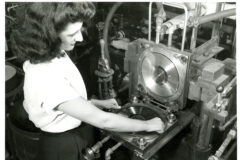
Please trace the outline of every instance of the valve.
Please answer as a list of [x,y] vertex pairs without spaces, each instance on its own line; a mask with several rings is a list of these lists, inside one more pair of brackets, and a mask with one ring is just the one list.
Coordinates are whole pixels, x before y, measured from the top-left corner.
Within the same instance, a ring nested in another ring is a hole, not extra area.
[[116,97],[116,94],[113,88],[112,77],[113,79],[114,70],[110,68],[109,61],[105,58],[104,49],[105,43],[103,39],[100,40],[101,52],[101,57],[99,58],[98,65],[98,70],[95,71],[95,75],[96,74],[98,78],[99,96],[100,99],[107,99]]
[[221,108],[223,101],[222,97],[222,93],[224,89],[224,87],[220,85],[220,87],[219,85],[216,89],[217,93],[217,99],[216,108],[218,112],[221,112],[222,108]]
[[92,160],[96,158],[99,158],[100,157],[100,153],[99,151],[101,147],[102,147],[104,143],[108,141],[110,138],[110,136],[108,136],[106,137],[102,140],[96,143],[93,147],[89,148],[87,148],[85,154],[84,153],[84,158],[87,160]]

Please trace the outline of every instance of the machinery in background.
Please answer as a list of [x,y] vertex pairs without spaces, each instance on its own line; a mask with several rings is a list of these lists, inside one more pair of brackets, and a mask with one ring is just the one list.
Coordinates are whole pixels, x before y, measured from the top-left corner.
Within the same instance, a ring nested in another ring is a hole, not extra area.
[[[93,32],[88,32],[88,36],[95,42],[93,48],[101,48],[94,74],[97,78],[98,92],[98,98],[105,99],[114,97],[119,99],[120,92],[124,91],[126,100],[121,110],[111,111],[134,119],[149,119],[157,116],[163,120],[166,126],[163,134],[142,132],[134,133],[122,133],[102,131],[102,139],[93,146],[87,149],[85,155],[86,160],[100,159],[101,148],[112,139],[115,144],[103,152],[105,160],[110,160],[113,153],[122,146],[133,153],[132,160],[141,159],[148,160],[161,159],[156,158],[160,151],[186,128],[191,126],[191,138],[188,142],[191,148],[191,152],[187,159],[192,160],[228,160],[236,149],[237,128],[236,121],[236,63],[235,58],[236,38],[229,27],[225,28],[226,32],[222,33],[221,28],[230,20],[226,17],[236,16],[236,9],[234,4],[224,3],[167,3],[110,3],[98,2],[95,19],[99,33]],[[219,58],[224,51],[224,47],[229,49],[232,55],[225,59]],[[116,86],[115,80],[125,82],[124,88]],[[221,132],[223,136],[215,142],[216,132]],[[33,138],[32,133],[26,136],[31,139],[37,140],[37,133]],[[6,58],[6,62],[13,62],[17,57]],[[81,45],[82,48],[86,47],[86,53],[90,53],[89,46]],[[125,73],[125,77],[117,74],[119,70]],[[124,4],[123,12],[116,12]],[[9,8],[15,8],[15,3],[9,4]],[[209,13],[210,5],[214,5],[213,10]],[[208,40],[203,40],[202,35],[207,36]],[[7,101],[14,101],[9,98],[7,93]],[[105,10],[109,6],[109,11],[105,14]],[[5,17],[12,22],[12,17]],[[18,153],[22,153],[21,146]],[[202,30],[205,26],[208,30]]]
[[98,70],[95,71],[95,75],[96,74],[98,78],[98,82],[99,98],[102,99],[108,99],[116,97],[116,94],[113,88],[112,77],[113,73],[114,75],[114,70],[110,68],[109,62],[108,59],[105,58],[104,49],[104,43],[105,43],[103,39],[101,39],[100,42],[101,51],[101,55],[98,61]]
[[150,42],[144,39],[138,39],[130,44],[126,53],[125,62],[125,70],[130,73],[130,86],[129,90],[132,101],[125,105],[120,113],[132,118],[147,120],[156,116],[161,118],[165,123],[166,128],[163,134],[153,133],[149,134],[145,133],[111,133],[115,139],[124,141],[123,145],[125,145],[135,152],[140,157],[143,159],[148,159],[169,141],[187,125],[189,124],[194,116],[191,112],[181,110],[185,107],[187,92],[187,87],[188,73],[190,61],[191,58],[189,53],[185,52],[180,53],[176,50],[172,49],[160,44],[155,44],[154,42]]
[[[149,160],[161,148],[166,144],[184,128],[192,122],[193,128],[193,137],[194,141],[192,145],[193,149],[190,159],[195,160],[214,160],[229,156],[236,147],[236,141],[229,151],[224,152],[232,140],[235,141],[236,135],[236,124],[227,137],[215,155],[211,156],[212,152],[211,138],[213,135],[213,126],[218,126],[221,131],[225,130],[236,121],[236,112],[229,113],[234,109],[233,101],[236,101],[236,73],[232,72],[227,72],[230,68],[235,69],[235,59],[228,59],[222,61],[215,58],[224,48],[219,46],[220,36],[219,38],[220,20],[223,18],[236,15],[236,8],[223,10],[224,3],[216,3],[216,12],[206,15],[206,6],[200,3],[194,3],[195,7],[191,8],[185,4],[175,3],[156,3],[158,12],[155,16],[155,41],[152,41],[152,4],[150,1],[149,8],[148,33],[148,40],[143,38],[137,38],[131,42],[123,43],[126,34],[121,34],[112,46],[125,50],[124,67],[124,71],[129,74],[129,102],[123,106],[118,113],[131,118],[142,119],[149,119],[158,116],[164,120],[166,127],[164,133],[160,134],[156,133],[127,133],[105,132],[105,134],[118,142],[115,146],[111,148],[106,152],[105,159],[110,159],[110,154],[122,145],[135,153],[135,159],[140,159]],[[212,21],[217,21],[213,26],[211,38],[197,47],[197,38],[199,25]],[[121,3],[115,3],[106,18],[103,39],[108,43],[108,31],[111,18]],[[184,9],[184,13],[167,19],[165,10],[165,6]],[[181,43],[180,48],[177,48],[173,41],[174,33],[179,30],[182,30]],[[187,40],[187,29],[191,28],[192,32],[187,50],[185,44]],[[190,106],[186,106],[187,99],[195,101],[199,105]],[[106,57],[110,57],[107,43],[105,43],[105,51]],[[96,145],[98,151],[101,146]],[[192,112],[197,109],[199,112]],[[167,41],[165,38],[167,34]],[[230,64],[232,66],[225,66]]]

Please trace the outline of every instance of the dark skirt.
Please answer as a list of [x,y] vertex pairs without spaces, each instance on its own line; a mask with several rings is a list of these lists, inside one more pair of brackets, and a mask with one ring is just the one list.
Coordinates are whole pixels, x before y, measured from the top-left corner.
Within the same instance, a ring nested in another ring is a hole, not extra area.
[[39,151],[37,155],[36,160],[83,160],[83,153],[86,148],[87,147],[91,147],[94,143],[94,129],[92,126],[85,124],[81,124],[81,126],[77,128],[65,132],[59,133],[55,133],[43,132],[43,130],[40,134],[39,145]]

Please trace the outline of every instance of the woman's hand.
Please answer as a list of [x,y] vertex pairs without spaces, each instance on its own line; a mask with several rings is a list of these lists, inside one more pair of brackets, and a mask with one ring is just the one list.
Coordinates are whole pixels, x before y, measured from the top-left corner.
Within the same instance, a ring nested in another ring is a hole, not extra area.
[[151,132],[155,131],[159,133],[163,133],[165,129],[165,125],[164,123],[160,118],[156,117],[155,118],[148,120],[147,121],[148,127],[147,132]]
[[121,109],[121,108],[118,104],[116,100],[113,98],[111,99],[104,100],[100,100],[92,99],[91,102],[95,105],[101,108],[110,109]]
[[101,100],[102,106],[103,108],[108,109],[121,109],[121,108],[118,104],[116,100],[112,98],[113,99]]

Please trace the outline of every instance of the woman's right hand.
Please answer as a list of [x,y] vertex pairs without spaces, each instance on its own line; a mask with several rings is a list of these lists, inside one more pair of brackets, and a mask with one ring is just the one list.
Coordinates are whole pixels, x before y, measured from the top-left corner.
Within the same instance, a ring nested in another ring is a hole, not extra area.
[[156,117],[155,118],[148,120],[147,119],[147,123],[148,129],[145,131],[150,132],[151,132],[155,131],[159,133],[163,133],[165,128],[165,124],[164,123],[160,118]]

